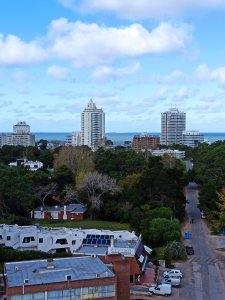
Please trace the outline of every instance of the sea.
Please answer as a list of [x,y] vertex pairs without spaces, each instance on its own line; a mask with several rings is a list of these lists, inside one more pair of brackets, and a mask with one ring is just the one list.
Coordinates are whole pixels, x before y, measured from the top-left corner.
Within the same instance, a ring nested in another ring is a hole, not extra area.
[[[139,132],[128,132],[124,133],[112,132],[108,132],[110,133],[106,133],[106,135],[107,139],[112,140],[112,141],[115,147],[116,146],[123,145],[125,141],[132,141],[134,135],[140,135],[143,133]],[[36,132],[35,135],[35,140],[38,141],[42,139],[44,139],[50,142],[55,141],[57,141],[63,144],[65,141],[67,135],[72,134],[68,132]],[[203,133],[206,142],[211,143],[221,140],[221,141],[225,140],[225,133]],[[160,132],[150,132],[149,135],[159,135],[160,137]]]

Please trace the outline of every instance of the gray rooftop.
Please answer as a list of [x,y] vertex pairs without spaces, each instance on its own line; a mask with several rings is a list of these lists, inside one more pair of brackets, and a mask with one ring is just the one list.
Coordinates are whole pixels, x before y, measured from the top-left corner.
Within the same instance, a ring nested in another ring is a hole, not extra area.
[[[85,206],[81,204],[68,204],[70,205],[66,205],[66,211],[77,213],[83,213],[87,211],[85,210],[87,210]],[[44,210],[47,211],[63,211],[65,207],[57,205],[55,206],[46,206]],[[33,210],[36,211],[42,211],[43,209],[44,208],[40,206]]]
[[96,254],[97,255],[105,255],[107,253],[108,247],[102,246],[95,247],[93,246],[82,246],[78,249],[77,249],[76,253],[83,254],[87,254],[92,255]]
[[98,257],[87,257],[83,257],[61,258],[53,259],[52,266],[48,267],[48,260],[37,260],[31,261],[17,262],[5,263],[5,270],[7,274],[7,282],[9,287],[13,287],[25,285],[37,285],[51,283],[66,282],[66,276],[71,276],[71,281],[92,279],[97,278],[114,277],[115,275],[107,267]]

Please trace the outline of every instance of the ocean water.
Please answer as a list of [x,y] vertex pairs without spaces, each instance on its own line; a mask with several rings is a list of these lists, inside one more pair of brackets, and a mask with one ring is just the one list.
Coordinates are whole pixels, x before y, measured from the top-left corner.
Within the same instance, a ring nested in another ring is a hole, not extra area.
[[[35,136],[36,141],[40,141],[38,140],[43,139],[50,141],[48,142],[55,141],[59,141],[63,144],[67,135],[71,133],[67,132],[37,132],[36,131]],[[126,141],[132,141],[134,135],[139,135],[142,133],[138,132],[129,132],[125,133],[109,132],[110,133],[106,133],[106,137],[111,140],[112,140],[114,145],[121,145]],[[204,133],[205,140],[210,143],[221,140],[225,140],[225,133]],[[160,135],[160,133],[158,132],[151,132],[147,134],[154,135]]]

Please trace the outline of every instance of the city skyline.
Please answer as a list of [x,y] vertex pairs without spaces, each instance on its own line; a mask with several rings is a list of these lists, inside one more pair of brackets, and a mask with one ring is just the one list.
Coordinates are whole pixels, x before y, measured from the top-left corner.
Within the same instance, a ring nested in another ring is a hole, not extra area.
[[80,114],[90,98],[106,113],[106,132],[160,132],[161,123],[160,114],[173,106],[187,113],[187,130],[197,129],[203,132],[225,132],[224,120],[225,102],[225,68],[224,55],[225,41],[223,37],[223,29],[225,25],[225,4],[224,0],[194,1],[186,0],[182,1],[172,0],[165,4],[163,0],[152,1],[144,0],[136,1],[120,0],[41,0],[33,2],[26,0],[15,1],[5,0],[0,2],[0,101],[1,111],[0,132],[10,132],[13,124],[20,120],[25,120],[31,127],[33,132],[70,132],[80,130]]

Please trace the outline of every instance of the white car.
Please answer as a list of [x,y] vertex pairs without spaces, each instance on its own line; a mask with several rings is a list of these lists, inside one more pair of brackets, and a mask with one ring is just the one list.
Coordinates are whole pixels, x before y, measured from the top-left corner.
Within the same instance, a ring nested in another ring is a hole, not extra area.
[[171,285],[169,284],[160,284],[155,287],[151,287],[150,286],[149,291],[152,296],[153,294],[158,295],[162,295],[167,296],[171,295]]
[[181,278],[183,276],[182,272],[178,269],[170,269],[172,270],[164,271],[163,273],[163,277],[166,277],[177,276]]

